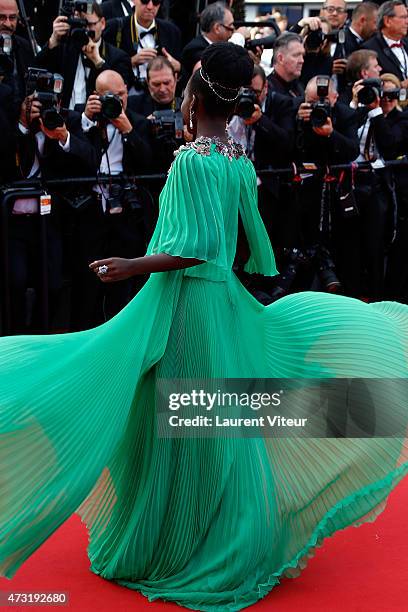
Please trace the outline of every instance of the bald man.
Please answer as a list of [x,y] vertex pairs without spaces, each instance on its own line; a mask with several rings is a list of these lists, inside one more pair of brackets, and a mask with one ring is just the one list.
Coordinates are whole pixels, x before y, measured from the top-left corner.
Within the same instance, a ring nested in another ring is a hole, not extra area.
[[30,45],[27,40],[15,34],[18,22],[19,13],[17,4],[15,0],[0,0],[0,34],[3,38],[3,45],[8,42],[11,44],[6,46],[11,48],[9,67],[4,71],[0,72],[3,77],[2,82],[10,86],[14,92],[16,116],[18,114],[19,108],[25,97],[25,85],[24,76],[28,66],[35,66],[34,56]]
[[[145,253],[146,244],[144,232],[144,205],[140,192],[130,189],[124,190],[117,184],[102,186],[98,184],[93,187],[91,194],[91,205],[79,216],[75,242],[78,246],[76,271],[74,276],[72,318],[72,330],[82,330],[99,325],[119,312],[135,294],[145,280],[133,279],[110,284],[102,284],[87,266],[93,261],[111,256],[138,257]],[[127,107],[128,94],[126,86],[120,74],[106,69],[96,79],[96,91],[88,97],[87,104],[75,108],[82,113],[82,128],[95,149],[99,160],[99,174],[106,176],[135,175],[148,172],[151,158],[147,120],[137,115]],[[116,117],[109,120],[103,116],[103,105],[101,98],[107,95],[114,95],[121,108]]]

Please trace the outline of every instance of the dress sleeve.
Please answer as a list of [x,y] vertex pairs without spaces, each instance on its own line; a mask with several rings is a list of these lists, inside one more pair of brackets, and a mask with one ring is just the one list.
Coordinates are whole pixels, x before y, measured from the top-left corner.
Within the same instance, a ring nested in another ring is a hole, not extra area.
[[224,220],[222,213],[222,209],[213,168],[208,157],[200,154],[191,149],[186,149],[178,153],[173,163],[165,186],[160,196],[159,204],[160,208],[158,221],[153,235],[147,250],[148,255],[161,253],[188,258],[193,258],[207,262],[211,262],[223,268],[227,268]]
[[245,272],[262,274],[266,276],[274,276],[278,274],[273,251],[269,237],[259,212],[258,205],[257,180],[255,170],[253,164],[248,160],[246,160],[246,172],[242,173],[241,178],[241,197],[239,205],[240,213],[250,250],[250,257],[244,268]]

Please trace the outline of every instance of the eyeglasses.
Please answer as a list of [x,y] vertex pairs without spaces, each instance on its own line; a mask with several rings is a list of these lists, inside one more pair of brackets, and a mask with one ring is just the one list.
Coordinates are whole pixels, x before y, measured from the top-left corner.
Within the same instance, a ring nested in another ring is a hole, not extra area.
[[234,26],[228,26],[222,23],[219,24],[227,30],[227,31],[234,32],[235,30]]
[[347,12],[347,10],[345,8],[332,6],[323,6],[323,9],[327,11],[330,14],[335,14],[333,13],[342,14]]
[[16,14],[12,14],[8,15],[0,14],[0,23],[3,23],[7,21],[8,20],[11,22],[17,22],[18,19],[18,15]]
[[162,0],[144,0],[140,0],[143,5],[148,5],[150,1],[152,1],[153,5],[155,6],[159,6],[161,4]]
[[101,19],[96,20],[98,21],[87,21],[87,27],[93,27],[97,25],[101,20]]

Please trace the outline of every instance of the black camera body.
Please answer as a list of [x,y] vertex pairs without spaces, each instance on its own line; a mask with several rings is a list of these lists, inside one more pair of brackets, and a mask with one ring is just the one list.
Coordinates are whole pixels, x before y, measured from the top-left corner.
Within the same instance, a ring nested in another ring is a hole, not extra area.
[[251,117],[255,110],[255,106],[258,102],[257,96],[253,90],[249,88],[243,88],[238,98],[236,106],[235,113],[236,114],[244,119],[247,119]]
[[337,43],[344,46],[345,40],[345,33],[343,29],[333,30],[329,34],[324,34],[321,28],[319,28],[315,30],[310,30],[306,37],[305,42],[305,47],[306,51],[316,52],[322,45],[326,40],[332,43]]
[[323,76],[317,76],[317,81],[316,82],[318,101],[311,104],[312,108],[312,112],[310,116],[310,123],[312,127],[322,127],[326,122],[329,117],[331,117],[331,105],[327,99],[329,92],[330,77],[322,75]]
[[276,34],[272,34],[266,37],[250,39],[245,41],[245,48],[248,50],[253,50],[257,47],[262,47],[265,49],[272,49],[276,40],[277,36]]
[[143,215],[143,206],[136,185],[126,182],[122,183],[114,183],[109,186],[109,194],[106,200],[106,214],[119,214],[126,210],[130,211],[134,214]]
[[122,102],[119,96],[115,94],[109,92],[99,97],[102,107],[101,112],[98,118],[99,122],[110,121],[110,120],[118,118],[122,112],[123,107]]
[[9,76],[13,73],[14,67],[12,56],[12,36],[8,34],[0,35],[0,76]]
[[67,22],[70,26],[70,30],[68,36],[73,43],[80,49],[84,46],[88,44],[90,40],[93,40],[95,36],[95,32],[87,29],[87,20],[74,16],[78,13],[92,14],[92,2],[86,2],[75,0],[66,0],[62,6],[60,14],[67,17]]
[[382,82],[380,78],[371,78],[367,79],[364,79],[362,83],[363,87],[357,94],[358,102],[364,105],[368,105],[375,101],[377,97],[381,98],[383,94]]
[[151,129],[155,138],[168,142],[181,141],[183,140],[183,117],[180,109],[181,103],[180,99],[176,97],[176,102],[175,109],[156,110],[152,113],[153,117],[151,121]]
[[44,69],[29,67],[26,79],[26,96],[34,95],[35,99],[41,103],[41,118],[45,127],[50,130],[53,130],[64,125],[64,119],[60,112],[59,106],[64,80],[60,74],[56,73],[51,73]]

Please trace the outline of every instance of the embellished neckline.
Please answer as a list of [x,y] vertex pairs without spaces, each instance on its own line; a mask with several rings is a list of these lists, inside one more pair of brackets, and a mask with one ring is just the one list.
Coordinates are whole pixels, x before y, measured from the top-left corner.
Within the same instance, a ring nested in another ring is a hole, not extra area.
[[174,152],[174,156],[177,156],[181,151],[191,149],[202,155],[209,156],[211,153],[211,146],[215,144],[215,151],[228,158],[230,161],[246,155],[244,148],[242,145],[229,138],[227,142],[222,141],[219,137],[212,137],[202,136],[193,141],[182,145]]

